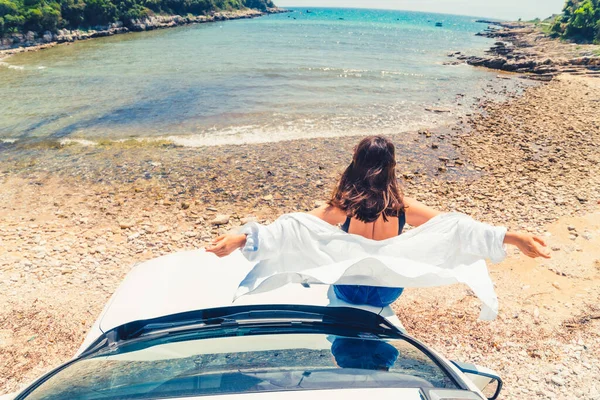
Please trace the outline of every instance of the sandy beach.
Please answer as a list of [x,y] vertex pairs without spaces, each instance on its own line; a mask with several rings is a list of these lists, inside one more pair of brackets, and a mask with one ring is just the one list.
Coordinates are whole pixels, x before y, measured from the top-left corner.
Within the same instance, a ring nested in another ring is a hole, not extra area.
[[[485,222],[542,235],[552,250],[552,260],[530,260],[511,248],[506,261],[489,267],[500,301],[500,316],[493,322],[478,321],[479,302],[464,286],[408,290],[393,306],[410,333],[449,358],[494,368],[506,380],[502,399],[600,399],[600,154],[596,148],[600,140],[600,79],[561,73],[550,81],[529,86],[522,95],[509,95],[505,102],[482,99],[472,112],[452,125],[391,136],[397,147],[398,170],[405,193],[441,210],[463,212]],[[346,167],[358,136],[287,141],[259,144],[187,148],[164,141],[143,142],[131,141],[101,143],[91,146],[74,143],[27,144],[16,152],[2,151],[0,159],[0,394],[17,390],[37,376],[71,358],[104,305],[134,264],[168,253],[205,246],[217,234],[233,230],[251,218],[267,224],[282,213],[311,210],[327,198],[340,172]]]

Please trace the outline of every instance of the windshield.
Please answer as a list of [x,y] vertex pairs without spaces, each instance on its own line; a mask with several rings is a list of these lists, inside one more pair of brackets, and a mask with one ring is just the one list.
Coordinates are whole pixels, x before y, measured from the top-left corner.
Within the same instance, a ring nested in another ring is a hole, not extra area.
[[355,388],[417,388],[422,387],[457,388],[449,377],[425,354],[407,341],[399,339],[385,340],[375,338],[347,337],[316,333],[312,334],[282,334],[226,337],[186,340],[167,338],[120,346],[118,351],[77,361],[49,378],[28,395],[26,399],[116,399],[161,398],[272,391]]

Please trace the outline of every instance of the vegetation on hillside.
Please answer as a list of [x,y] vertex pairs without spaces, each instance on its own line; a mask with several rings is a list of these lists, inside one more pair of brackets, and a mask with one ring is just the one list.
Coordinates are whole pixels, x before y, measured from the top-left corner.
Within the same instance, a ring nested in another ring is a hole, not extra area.
[[571,39],[579,41],[600,43],[600,0],[567,0],[563,10],[562,15],[557,16],[551,26],[550,31],[553,36]]
[[275,7],[271,0],[0,0],[0,36],[15,32],[23,32],[32,31],[40,33],[46,31],[55,32],[59,29],[66,28],[70,29],[85,28],[121,21],[127,26],[132,19],[137,19],[156,14],[183,15],[202,15],[212,11],[240,9],[247,7],[265,11],[267,7]]

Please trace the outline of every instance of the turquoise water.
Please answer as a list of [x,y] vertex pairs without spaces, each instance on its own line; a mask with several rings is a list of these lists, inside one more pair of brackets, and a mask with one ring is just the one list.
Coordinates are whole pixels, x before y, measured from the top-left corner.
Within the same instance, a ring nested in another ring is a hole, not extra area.
[[[491,40],[473,35],[486,27],[469,17],[395,11],[343,9],[312,9],[311,13],[296,9],[293,13],[272,15],[250,20],[238,20],[123,35],[58,46],[49,50],[12,56],[0,66],[0,139],[21,141],[43,139],[115,140],[133,137],[169,137],[187,145],[267,141],[306,137],[374,133],[395,133],[444,122],[450,115],[427,112],[424,108],[434,106],[460,112],[465,110],[481,92],[482,87],[495,79],[497,74],[463,65],[453,66],[443,65],[450,50],[479,55],[492,44]],[[439,20],[444,27],[434,27]]]

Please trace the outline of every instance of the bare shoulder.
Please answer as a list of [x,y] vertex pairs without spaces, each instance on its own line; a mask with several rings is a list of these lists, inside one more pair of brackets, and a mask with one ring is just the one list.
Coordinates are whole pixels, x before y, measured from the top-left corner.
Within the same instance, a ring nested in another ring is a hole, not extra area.
[[308,213],[319,218],[330,224],[334,225],[339,224],[344,222],[346,218],[346,215],[344,211],[336,207],[331,206],[327,204],[315,209]]

